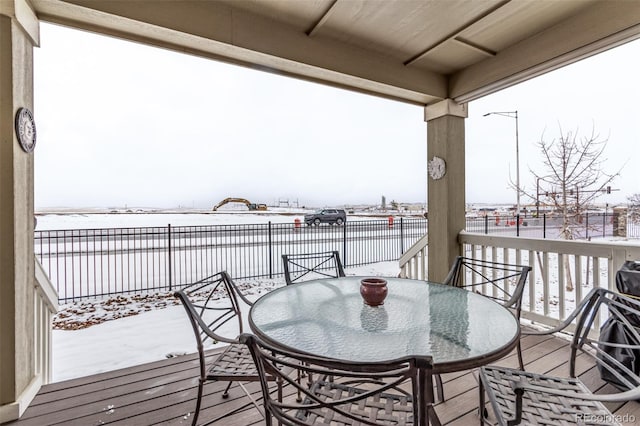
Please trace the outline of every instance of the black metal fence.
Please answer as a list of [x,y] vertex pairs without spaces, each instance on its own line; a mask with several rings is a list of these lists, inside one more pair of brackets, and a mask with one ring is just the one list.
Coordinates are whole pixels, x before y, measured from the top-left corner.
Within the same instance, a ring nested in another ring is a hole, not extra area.
[[[534,238],[549,238],[554,239],[561,238],[562,218],[555,215],[544,215],[540,217],[512,216],[487,216],[475,218],[466,218],[466,230],[470,232],[520,236]],[[585,239],[614,236],[613,215],[604,213],[586,213],[573,220],[571,226],[575,233],[574,238],[579,239]]]
[[338,250],[346,267],[396,260],[427,232],[427,221],[421,218],[400,218],[394,222],[387,220],[348,221],[344,226],[304,226],[299,223],[274,223],[246,225],[228,225],[92,229],[41,231],[35,231],[35,253],[57,290],[60,302],[127,293],[142,293],[171,290],[226,269],[234,278],[270,278],[283,274],[281,254]]
[[[402,254],[427,232],[427,221],[422,218],[401,218],[394,221],[383,220],[349,221],[344,226],[306,226],[294,223],[276,223],[236,225],[182,226],[35,231],[35,253],[57,290],[60,302],[127,293],[144,293],[171,290],[226,269],[234,278],[272,278],[283,274],[281,255],[335,250],[339,252],[346,268],[378,262],[398,260]],[[544,215],[540,218],[504,216],[490,216],[466,219],[466,230],[472,232],[540,238],[560,238],[561,218]],[[590,214],[583,216],[578,228],[577,238],[605,237],[613,235],[612,214]]]

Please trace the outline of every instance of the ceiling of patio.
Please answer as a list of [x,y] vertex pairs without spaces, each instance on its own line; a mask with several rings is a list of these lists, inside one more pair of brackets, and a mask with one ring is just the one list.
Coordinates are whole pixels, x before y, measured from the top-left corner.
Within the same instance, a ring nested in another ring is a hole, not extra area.
[[215,1],[111,0],[29,0],[40,19],[184,52],[417,104],[426,105],[447,98],[467,102],[604,50],[640,37],[640,2],[633,0],[608,1],[596,0],[314,0],[219,0]]

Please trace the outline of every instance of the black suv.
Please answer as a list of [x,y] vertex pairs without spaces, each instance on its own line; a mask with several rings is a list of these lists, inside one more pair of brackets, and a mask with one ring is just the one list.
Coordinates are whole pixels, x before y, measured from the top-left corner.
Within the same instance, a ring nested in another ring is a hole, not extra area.
[[306,225],[319,225],[323,223],[342,225],[346,220],[346,212],[341,209],[322,209],[310,214],[305,215],[304,218]]

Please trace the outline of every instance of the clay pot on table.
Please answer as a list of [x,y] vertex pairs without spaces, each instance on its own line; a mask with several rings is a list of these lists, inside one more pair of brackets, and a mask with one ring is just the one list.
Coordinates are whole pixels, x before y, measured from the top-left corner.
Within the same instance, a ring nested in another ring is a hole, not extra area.
[[388,292],[387,281],[381,278],[365,278],[361,280],[360,291],[361,294],[365,303],[370,306],[378,306],[383,304]]

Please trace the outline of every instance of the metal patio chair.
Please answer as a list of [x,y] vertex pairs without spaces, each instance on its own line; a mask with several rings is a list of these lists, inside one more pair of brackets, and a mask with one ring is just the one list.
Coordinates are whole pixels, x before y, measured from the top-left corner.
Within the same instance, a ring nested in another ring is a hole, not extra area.
[[[640,300],[599,288],[592,290],[563,323],[547,331],[528,331],[524,334],[539,335],[549,334],[562,331],[574,322],[575,328],[569,361],[569,378],[538,374],[497,366],[488,366],[480,368],[480,407],[485,408],[485,392],[489,399],[498,425],[577,424],[618,424],[603,403],[640,400],[640,332],[628,319],[640,314]],[[600,371],[617,379],[621,392],[595,395],[576,377],[576,355],[593,360]],[[597,319],[609,315],[606,324],[614,324],[620,336],[624,336],[625,343],[612,343],[606,339],[590,337],[598,331],[592,329]],[[612,355],[612,350],[623,350],[625,355],[622,359]],[[481,424],[490,423],[484,414],[481,418]]]
[[288,285],[301,282],[312,279],[329,277],[336,278],[345,276],[343,265],[338,252],[336,251],[324,252],[296,254],[283,254],[282,257],[286,284]]
[[[289,351],[269,345],[252,334],[242,334],[239,339],[248,345],[262,378],[269,374],[277,375],[283,382],[301,392],[303,398],[297,399],[291,397],[284,401],[275,400],[269,392],[266,379],[262,381],[266,426],[271,426],[273,419],[287,425],[410,425],[419,426],[429,424],[429,418],[439,425],[434,409],[431,378],[432,362],[430,357],[409,357],[377,363],[340,361]],[[302,385],[294,376],[282,372],[291,369],[316,379]]]
[[[505,307],[513,310],[515,316],[519,321],[521,315],[522,297],[528,274],[532,268],[527,266],[482,260],[458,256],[443,284],[464,288],[481,294],[494,300]],[[444,401],[444,395],[441,375],[436,375],[435,379],[439,401]],[[524,366],[520,341],[517,345],[517,353],[520,370],[524,370]]]
[[[252,305],[239,290],[229,275],[223,271],[187,286],[174,294],[181,302],[186,311],[195,334],[200,363],[197,402],[192,424],[196,426],[202,402],[204,384],[209,381],[229,381],[222,397],[226,399],[232,383],[237,382],[251,401],[206,423],[210,424],[241,410],[252,404],[262,413],[257,403],[241,382],[260,381],[258,370],[246,345],[239,343],[238,337],[243,331],[243,322],[239,299],[248,306]],[[212,342],[221,342],[228,343],[227,347],[207,365],[205,346],[208,340]],[[223,329],[234,328],[233,332],[224,332]],[[275,380],[274,376],[266,376],[269,381]],[[279,386],[278,394],[281,398],[281,387]]]

